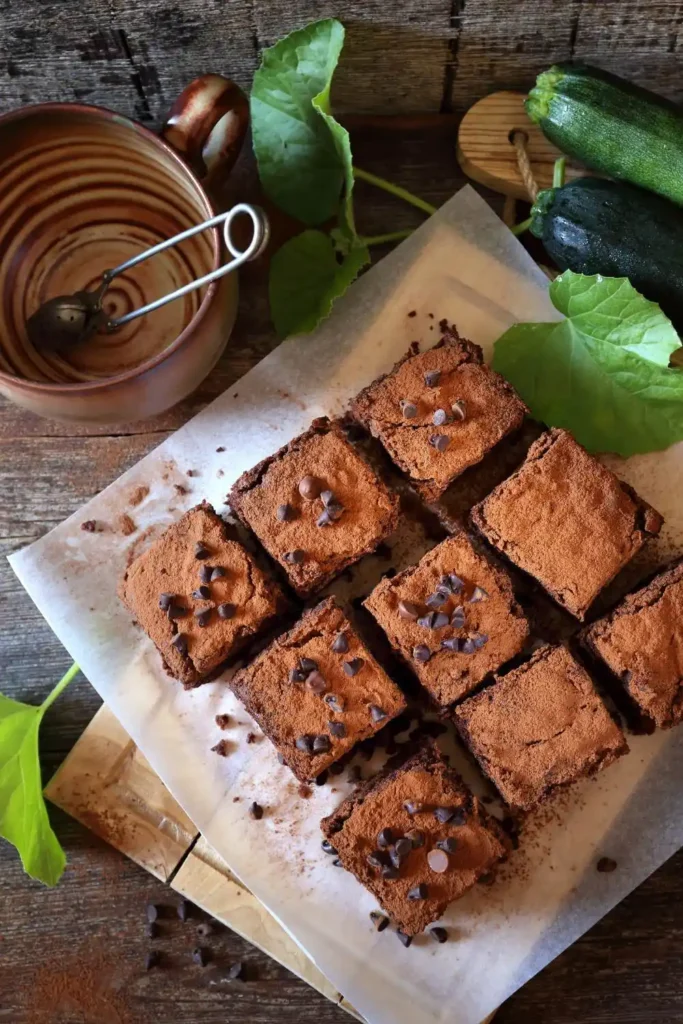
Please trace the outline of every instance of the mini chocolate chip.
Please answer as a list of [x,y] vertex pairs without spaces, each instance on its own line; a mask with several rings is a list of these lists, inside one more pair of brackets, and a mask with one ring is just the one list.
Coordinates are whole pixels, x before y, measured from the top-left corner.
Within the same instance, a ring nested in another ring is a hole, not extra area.
[[384,827],[378,834],[377,839],[378,848],[385,849],[391,845],[394,837],[392,829],[388,827]]
[[457,809],[452,807],[436,807],[434,810],[434,816],[440,823],[444,824],[452,820],[455,815]]
[[472,638],[471,638],[476,648],[479,649],[483,647],[487,643],[489,639],[488,635],[484,634],[473,634]]
[[203,542],[198,541],[195,546],[194,557],[198,560],[204,560],[208,558],[210,554],[210,552]]
[[441,629],[450,624],[450,620],[448,614],[441,612],[439,612],[434,614],[432,625],[432,629]]
[[407,896],[408,900],[414,901],[427,899],[428,895],[428,886],[424,883],[420,883],[408,891]]
[[205,610],[200,610],[194,613],[194,616],[198,626],[201,627],[206,627],[210,621],[211,617],[212,609],[203,609]]
[[187,638],[184,634],[180,633],[175,636],[172,642],[172,646],[183,656],[187,655],[188,647]]
[[251,817],[255,820],[260,820],[263,818],[264,810],[262,806],[255,801],[253,801],[249,808],[249,813]]
[[291,683],[302,682],[306,680],[307,673],[303,671],[299,668],[295,668],[290,671],[289,676],[289,680]]
[[346,735],[346,729],[345,725],[341,722],[333,721],[329,721],[328,724],[331,734],[336,737],[340,738],[344,738]]
[[424,834],[420,831],[416,829],[412,829],[406,833],[406,838],[409,839],[414,849],[420,848],[424,845],[425,839]]
[[198,588],[192,592],[192,597],[198,600],[206,600],[211,597],[211,593],[210,588],[206,585],[202,585]]
[[397,928],[396,934],[403,946],[407,948],[412,944],[412,937],[401,930]]
[[440,944],[442,944],[446,942],[448,938],[448,933],[445,928],[438,926],[430,929],[428,933],[433,940]]
[[424,376],[425,385],[430,388],[437,386],[440,380],[441,375],[441,371],[437,370],[433,370],[426,373]]
[[469,599],[469,603],[477,603],[488,599],[488,593],[482,588],[476,585]]
[[404,836],[397,840],[393,848],[397,856],[402,860],[412,851],[412,841]]
[[316,525],[319,527],[323,527],[331,525],[334,523],[335,519],[328,509],[324,509],[316,521]]
[[325,839],[321,842],[321,847],[324,853],[335,856],[337,855],[336,849],[330,844],[329,840]]
[[416,417],[418,412],[417,406],[412,402],[405,400],[401,400],[400,405],[403,417],[406,419],[411,419]]
[[327,753],[331,748],[331,742],[328,736],[323,734],[314,736],[312,744],[312,750],[314,754]]
[[435,426],[442,426],[448,422],[449,418],[447,413],[444,409],[440,408],[434,412],[432,417],[432,421]]
[[325,695],[324,699],[325,703],[330,707],[330,709],[338,713],[342,713],[345,709],[345,703],[342,697],[333,693]]
[[242,961],[237,961],[228,968],[226,977],[230,980],[244,980],[245,972],[245,967]]
[[196,931],[198,935],[202,938],[206,938],[213,934],[214,929],[210,921],[204,921],[197,925]]
[[327,507],[331,504],[338,504],[333,491],[328,489],[324,489],[320,494],[320,497],[322,502],[325,507]]
[[217,566],[212,568],[210,580],[212,582],[218,579],[226,577],[227,573],[223,567]]
[[596,866],[596,870],[601,873],[610,873],[617,869],[617,863],[613,858],[603,857],[598,860]]
[[199,577],[201,583],[206,584],[211,581],[212,567],[208,565],[203,565],[199,571]]
[[159,598],[158,607],[163,611],[168,611],[169,607],[170,607],[174,600],[174,595],[169,593],[161,593]]
[[449,861],[447,853],[440,849],[433,849],[428,852],[427,857],[427,861],[429,866],[432,871],[438,874],[445,873],[449,867]]
[[461,652],[470,655],[475,653],[477,649],[477,645],[473,639],[469,637],[463,641],[460,647]]
[[464,588],[464,581],[453,572],[442,577],[440,582],[442,587],[448,590],[453,594],[460,594]]
[[292,517],[293,509],[289,504],[286,503],[279,505],[276,511],[276,517],[279,522],[284,522],[289,521]]
[[412,654],[415,661],[422,663],[426,663],[430,659],[431,655],[429,648],[426,645],[420,644],[413,647]]
[[176,909],[177,916],[183,923],[187,920],[190,915],[190,906],[187,900],[182,899],[179,903]]
[[343,669],[346,675],[353,677],[358,673],[364,664],[364,660],[361,658],[355,658],[343,663]]
[[462,421],[466,420],[467,410],[466,401],[459,399],[452,403],[451,408],[452,413],[455,419]]
[[314,694],[319,696],[325,693],[329,688],[328,684],[320,672],[316,670],[310,673],[307,678],[305,684],[307,689]]
[[437,841],[435,845],[438,849],[442,850],[448,854],[451,854],[455,852],[458,846],[458,841],[453,837],[449,837]]
[[386,719],[387,718],[387,714],[383,709],[376,705],[370,705],[370,714],[373,722],[378,723]]
[[202,947],[198,947],[192,950],[192,961],[200,967],[205,967],[207,964],[209,959],[206,951]]
[[340,654],[347,653],[349,649],[349,642],[344,632],[340,632],[332,643],[331,648],[333,652]]
[[286,760],[284,756],[281,752],[278,752],[277,757],[279,764],[284,765],[286,764]]
[[146,954],[144,963],[145,969],[148,971],[159,965],[160,957],[158,951],[151,951]]
[[425,805],[421,802],[417,801],[405,801],[403,804],[403,808],[410,816],[414,816],[415,814],[419,813],[425,809]]
[[188,609],[182,605],[172,602],[167,609],[167,615],[170,620],[176,620],[185,617],[188,613]]
[[431,608],[440,608],[449,601],[449,593],[444,589],[437,589],[436,591],[428,596],[425,603]]
[[92,533],[96,532],[97,528],[97,524],[95,520],[86,520],[81,525],[81,530]]
[[325,785],[328,779],[328,770],[325,769],[316,776],[315,781],[315,786],[321,786]]
[[442,454],[448,447],[450,442],[448,436],[441,434],[434,434],[429,437],[429,444]]
[[389,918],[385,915],[378,911],[372,911],[369,916],[377,932],[381,932],[385,930],[389,924]]
[[149,922],[145,927],[145,936],[150,939],[158,937],[159,932],[157,924],[154,922]]
[[153,904],[148,904],[146,908],[146,915],[148,923],[152,923],[156,922],[159,916],[159,909],[157,905]]
[[235,616],[236,606],[231,603],[220,603],[217,608],[217,612],[220,619],[230,619]]
[[398,604],[398,613],[401,618],[414,621],[419,617],[419,607],[415,604],[413,602],[401,600]]
[[451,618],[451,624],[453,627],[458,629],[464,626],[466,618],[464,609],[460,606],[459,606],[454,609]]
[[302,564],[305,558],[305,553],[300,549],[296,549],[286,553],[282,556],[284,561],[291,564]]
[[304,498],[310,500],[315,499],[320,494],[321,488],[320,484],[314,476],[306,475],[299,483],[298,488],[300,495]]
[[318,663],[313,659],[304,657],[299,659],[298,667],[306,675],[314,671],[318,670]]
[[299,750],[306,753],[311,753],[313,749],[313,737],[307,733],[298,737],[295,742],[295,747]]
[[387,880],[392,880],[398,878],[399,874],[398,869],[393,865],[387,865],[382,868],[381,873],[383,878]]
[[388,854],[384,851],[380,849],[376,849],[366,856],[366,862],[372,867],[378,870],[390,865],[388,858]]
[[432,629],[434,623],[435,615],[434,611],[427,614],[418,618],[417,623],[421,628]]
[[456,637],[449,638],[441,640],[441,647],[445,649],[449,650],[453,652],[458,652],[460,648],[461,641]]

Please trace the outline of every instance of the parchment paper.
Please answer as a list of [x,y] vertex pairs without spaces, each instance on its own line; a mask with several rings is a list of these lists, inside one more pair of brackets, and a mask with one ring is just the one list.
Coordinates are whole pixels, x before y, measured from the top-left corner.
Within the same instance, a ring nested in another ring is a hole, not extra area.
[[[451,942],[440,946],[425,937],[406,950],[390,932],[376,935],[367,917],[375,902],[351,876],[333,867],[320,848],[319,819],[337,804],[348,788],[341,776],[304,798],[287,769],[279,765],[269,741],[243,742],[251,723],[221,680],[187,693],[164,673],[157,654],[117,601],[115,586],[128,558],[181,512],[205,496],[219,507],[231,483],[241,472],[306,428],[314,415],[339,412],[358,389],[389,368],[415,338],[426,346],[438,339],[437,319],[447,317],[490,354],[492,342],[514,321],[557,318],[547,298],[547,281],[508,231],[470,188],[456,195],[414,235],[355,284],[315,335],[286,341],[235,386],[61,526],[9,560],[44,617],[206,838],[308,953],[322,971],[372,1024],[476,1024],[595,922],[683,844],[683,730],[631,739],[632,754],[564,798],[558,813],[538,820],[494,887],[480,887],[452,907],[445,920],[452,933]],[[668,517],[661,553],[683,548],[683,447],[615,465],[615,469]],[[232,714],[240,724],[221,735],[213,723],[218,711]],[[614,874],[597,874],[594,861],[603,854],[619,861]],[[220,737],[236,740],[229,756],[221,758],[209,749]],[[266,816],[256,823],[246,813],[252,798],[266,807]],[[127,511],[138,529],[125,537],[116,522]],[[132,494],[140,486],[151,489],[140,505],[131,508]],[[86,533],[79,526],[90,518],[103,525],[102,533]]]

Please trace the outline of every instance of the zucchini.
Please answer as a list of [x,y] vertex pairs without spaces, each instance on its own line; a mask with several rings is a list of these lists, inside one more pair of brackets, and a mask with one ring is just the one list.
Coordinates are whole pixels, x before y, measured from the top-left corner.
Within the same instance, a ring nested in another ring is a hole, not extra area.
[[582,274],[627,277],[633,286],[650,300],[656,301],[679,329],[683,328],[683,209],[660,197],[631,185],[597,178],[579,178],[561,187],[541,191],[532,207],[530,231],[542,240],[549,255],[561,270],[569,269]]
[[595,170],[617,179],[625,180],[666,197],[683,206],[683,109],[664,98],[599,69],[567,64],[559,64],[540,74],[525,103],[529,118],[538,124],[546,137],[565,153]]

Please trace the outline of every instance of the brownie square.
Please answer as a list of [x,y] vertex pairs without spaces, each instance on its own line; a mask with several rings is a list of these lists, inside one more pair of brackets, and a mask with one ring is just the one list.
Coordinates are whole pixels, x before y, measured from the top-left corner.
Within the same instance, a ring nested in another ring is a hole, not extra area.
[[393,648],[413,669],[419,680],[437,704],[446,707],[470,694],[485,677],[521,651],[528,637],[528,623],[516,601],[508,574],[477,553],[467,535],[459,534],[442,542],[426,554],[418,564],[391,578],[383,578],[364,603],[387,635]]
[[541,584],[556,601],[582,621],[601,591],[661,527],[663,518],[630,488],[587,452],[564,430],[552,429],[532,445],[522,466],[472,510],[472,521],[490,543]]
[[348,441],[338,424],[323,419],[318,421],[306,432],[241,476],[228,496],[229,503],[239,517],[257,536],[268,552],[284,569],[294,590],[304,599],[317,591],[344,569],[375,549],[397,526],[399,500],[380,479],[375,471]]
[[484,772],[497,788],[504,800],[514,809],[527,810],[544,800],[558,789],[597,772],[629,750],[624,735],[609,713],[587,672],[564,646],[546,646],[539,649],[527,663],[512,671],[454,709],[453,716],[460,733]]
[[373,894],[404,936],[413,936],[441,917],[449,904],[464,895],[483,875],[488,874],[507,853],[508,840],[498,822],[488,814],[433,744],[429,744],[397,767],[386,769],[361,786],[321,823],[323,833],[334,849],[343,867],[350,872]]
[[484,365],[481,348],[458,336],[455,329],[442,325],[445,333],[441,341],[429,351],[405,357],[396,364],[390,373],[378,379],[359,394],[352,404],[352,413],[384,446],[393,460],[406,474],[424,499],[433,501],[467,468],[477,463],[504,437],[521,426],[527,409],[513,389],[501,376]]
[[204,503],[189,511],[132,563],[123,576],[120,589],[120,598],[156,646],[169,673],[191,689],[213,674],[250,640],[271,625],[286,603],[281,591],[258,567],[235,535],[235,531],[218,516],[210,505]]
[[373,735],[405,709],[406,703],[401,691],[376,661],[347,617],[331,597],[303,615],[295,626],[272,643],[248,666],[237,673],[229,685],[278,750],[282,760],[301,781],[311,780],[352,749],[356,743]]
[[658,575],[647,585],[629,596],[612,612],[589,627],[582,637],[590,650],[602,660],[620,681],[641,712],[659,727],[668,728],[683,721],[683,559],[672,565]]

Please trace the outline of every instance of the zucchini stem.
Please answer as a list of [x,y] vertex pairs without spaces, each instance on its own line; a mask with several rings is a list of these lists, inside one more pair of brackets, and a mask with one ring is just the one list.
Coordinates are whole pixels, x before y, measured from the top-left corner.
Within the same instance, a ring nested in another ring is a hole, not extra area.
[[555,161],[553,172],[553,180],[552,184],[554,188],[561,188],[565,183],[566,161],[566,157],[562,156]]
[[510,229],[512,233],[516,236],[523,234],[529,228],[531,224],[531,216],[525,220],[514,226]]

